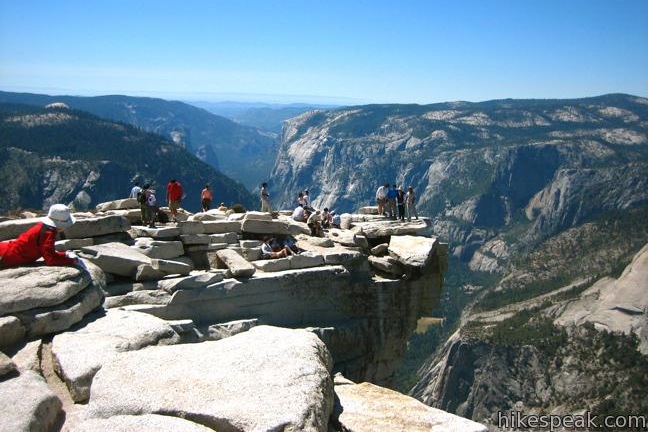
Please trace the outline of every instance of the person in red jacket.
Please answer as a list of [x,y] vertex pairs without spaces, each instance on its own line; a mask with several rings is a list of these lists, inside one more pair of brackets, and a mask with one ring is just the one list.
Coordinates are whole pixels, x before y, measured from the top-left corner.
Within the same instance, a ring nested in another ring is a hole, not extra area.
[[17,239],[5,242],[0,242],[0,269],[30,264],[42,257],[46,265],[71,265],[79,263],[76,258],[69,257],[64,253],[55,251],[55,243],[57,232],[62,231],[75,223],[75,218],[71,215],[68,207],[63,204],[56,204],[51,206],[47,217],[21,234]]
[[173,220],[173,222],[177,222],[177,211],[180,206],[180,202],[182,198],[183,194],[183,189],[181,183],[172,178],[167,185],[167,200],[168,204]]

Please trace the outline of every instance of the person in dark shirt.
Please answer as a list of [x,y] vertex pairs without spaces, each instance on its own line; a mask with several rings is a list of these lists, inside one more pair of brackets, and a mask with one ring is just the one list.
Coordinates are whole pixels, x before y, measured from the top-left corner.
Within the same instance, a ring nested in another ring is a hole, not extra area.
[[399,187],[397,191],[397,195],[396,197],[398,212],[398,217],[401,221],[405,219],[405,194],[402,188],[403,187]]
[[390,218],[395,219],[396,219],[396,212],[397,208],[396,206],[397,190],[397,186],[394,184],[392,188],[388,190],[387,195],[388,206],[390,215]]

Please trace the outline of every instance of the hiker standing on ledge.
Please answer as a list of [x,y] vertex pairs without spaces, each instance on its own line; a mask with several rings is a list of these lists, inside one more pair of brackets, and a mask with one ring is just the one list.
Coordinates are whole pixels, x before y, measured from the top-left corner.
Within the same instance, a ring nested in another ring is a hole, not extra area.
[[272,209],[269,200],[269,194],[266,181],[265,182],[261,184],[260,198],[261,202],[261,211],[264,212],[272,212]]
[[183,195],[183,191],[181,183],[176,181],[176,179],[171,179],[167,186],[167,200],[171,215],[174,223],[177,223],[177,213]]
[[53,266],[72,265],[80,262],[72,252],[66,253],[55,251],[55,242],[57,234],[75,223],[75,218],[71,215],[68,207],[63,204],[54,204],[50,208],[47,216],[23,233],[17,239],[6,242],[0,242],[0,269],[30,264],[43,257],[46,265]]
[[209,210],[212,202],[213,196],[213,195],[210,189],[209,190],[209,185],[205,185],[205,188],[202,190],[201,195],[201,201],[202,211],[205,212]]

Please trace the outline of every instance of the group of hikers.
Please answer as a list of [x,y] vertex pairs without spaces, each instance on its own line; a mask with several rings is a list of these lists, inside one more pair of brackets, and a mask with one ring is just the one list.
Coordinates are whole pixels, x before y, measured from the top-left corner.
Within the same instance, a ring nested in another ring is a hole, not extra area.
[[293,220],[307,223],[312,236],[321,236],[324,230],[331,228],[340,228],[341,218],[335,211],[329,211],[329,207],[326,207],[322,210],[312,208],[308,189],[304,191],[298,193],[297,202],[297,206],[294,210],[291,216]]
[[[412,217],[419,219],[416,207],[416,195],[411,185],[406,192],[395,184],[391,187],[386,183],[376,190],[376,200],[379,214],[390,218],[411,221]],[[341,220],[339,215],[335,211],[331,211],[326,207],[322,210],[312,207],[308,189],[298,193],[297,204],[291,216],[294,221],[306,222],[313,236],[321,236],[323,231],[331,227],[339,228]],[[261,186],[260,190],[261,212],[273,212],[269,199],[268,183],[264,182]]]
[[[322,210],[316,209],[312,207],[308,189],[298,193],[297,202],[297,206],[290,217],[295,221],[307,223],[312,236],[322,236],[324,230],[333,227],[340,228],[340,216],[334,211],[330,211],[326,207]],[[268,184],[265,182],[261,184],[260,192],[261,212],[272,212],[272,207],[269,200]]]
[[[139,182],[135,182],[133,187],[130,192],[129,197],[137,200],[140,205],[142,216],[142,223],[151,227],[155,227],[155,221],[164,222],[160,219],[167,216],[160,213],[156,192],[148,182],[141,188]],[[177,217],[181,202],[184,196],[183,188],[181,183],[175,179],[171,179],[167,184],[166,193],[166,199],[173,222],[178,223]],[[208,211],[211,207],[213,196],[210,186],[206,184],[200,195],[202,212]],[[228,210],[222,202],[218,209],[222,211]]]
[[[13,240],[0,242],[0,269],[32,263],[42,257],[47,265],[68,265],[79,264],[79,260],[73,252],[62,253],[55,250],[55,242],[57,234],[75,223],[75,219],[65,204],[53,204],[46,217]],[[413,215],[418,220],[415,194],[411,185],[406,193],[394,184],[391,189],[387,183],[376,190],[376,199],[379,214],[395,219],[410,220]],[[340,228],[340,216],[326,207],[322,210],[312,207],[308,189],[297,194],[297,205],[292,214],[293,220],[307,223],[312,236],[322,236],[325,229],[332,228]],[[136,199],[140,205],[143,224],[153,228],[158,217],[159,208],[155,190],[148,183],[141,187],[136,181],[130,193],[130,198]],[[266,237],[262,247],[262,255],[267,258],[287,257],[299,252],[293,239],[289,238],[281,241],[271,237]],[[178,223],[178,210],[184,196],[182,184],[173,178],[167,183],[166,198],[173,222]],[[267,183],[262,183],[260,195],[262,212],[272,212]],[[201,204],[203,212],[209,210],[214,196],[207,184],[201,193]],[[219,210],[228,210],[222,202]]]
[[[130,192],[129,197],[137,200],[140,205],[143,225],[147,225],[152,228],[155,228],[155,223],[159,218],[158,214],[159,206],[156,192],[148,182],[141,188],[139,182],[135,182],[133,187]],[[178,223],[177,216],[183,196],[184,196],[182,184],[173,177],[167,184],[166,193],[166,199],[173,222]]]
[[395,184],[390,188],[388,182],[377,189],[375,198],[378,206],[378,214],[387,216],[393,219],[397,219],[404,220],[407,216],[407,220],[410,221],[413,215],[417,220],[418,218],[416,207],[416,196],[412,186],[408,187],[408,191],[405,193],[402,188]]
[[[60,252],[55,250],[55,243],[58,233],[72,226],[76,221],[69,208],[64,204],[54,204],[49,208],[48,215],[13,240],[0,242],[0,269],[30,264],[36,261],[42,257],[46,265],[84,265],[73,252]],[[143,223],[153,227],[157,218],[158,204],[155,190],[151,188],[150,184],[146,184],[142,188],[136,182],[130,193],[130,197],[137,199],[140,205]],[[172,178],[167,185],[167,200],[173,221],[177,223],[177,214],[183,194],[182,184]]]

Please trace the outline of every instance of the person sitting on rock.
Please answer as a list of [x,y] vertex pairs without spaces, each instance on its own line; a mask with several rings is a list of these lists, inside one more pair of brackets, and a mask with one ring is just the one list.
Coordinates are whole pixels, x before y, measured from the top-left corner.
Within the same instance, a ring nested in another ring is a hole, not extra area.
[[295,238],[289,235],[287,236],[280,236],[277,240],[277,244],[279,245],[280,249],[272,249],[276,251],[277,251],[281,249],[281,248],[288,247],[293,253],[294,254],[298,254],[302,251],[297,245]]
[[5,242],[0,242],[0,269],[30,264],[42,257],[46,265],[53,266],[72,265],[80,263],[72,252],[64,253],[55,250],[55,242],[57,234],[75,223],[75,219],[71,214],[69,208],[63,204],[54,204],[50,208],[47,216],[19,236],[17,239]]
[[309,211],[313,212],[315,210],[312,206],[311,204],[311,200],[309,195],[309,191],[307,190],[306,189],[303,193],[304,208]]
[[303,192],[299,192],[297,200],[297,204],[302,206],[303,208],[305,205],[304,195]]
[[325,207],[321,214],[321,222],[322,228],[327,229],[329,228],[331,223],[331,219],[328,207]]
[[263,243],[261,247],[262,257],[264,259],[274,259],[287,257],[293,255],[292,251],[289,247],[285,246],[278,251],[274,251],[272,246],[273,238],[269,237],[265,237]]
[[219,208],[218,206],[218,210],[222,212],[226,212],[228,211],[228,207],[222,202],[221,201]]
[[310,229],[312,236],[320,237],[322,232],[321,223],[320,224],[321,218],[321,213],[319,209],[309,216],[307,220],[307,224]]
[[331,211],[331,227],[340,229],[341,227],[341,219],[340,215],[335,212],[336,211]]
[[299,204],[294,210],[291,216],[292,219],[299,222],[304,222],[306,221],[305,216],[305,211],[302,204]]

